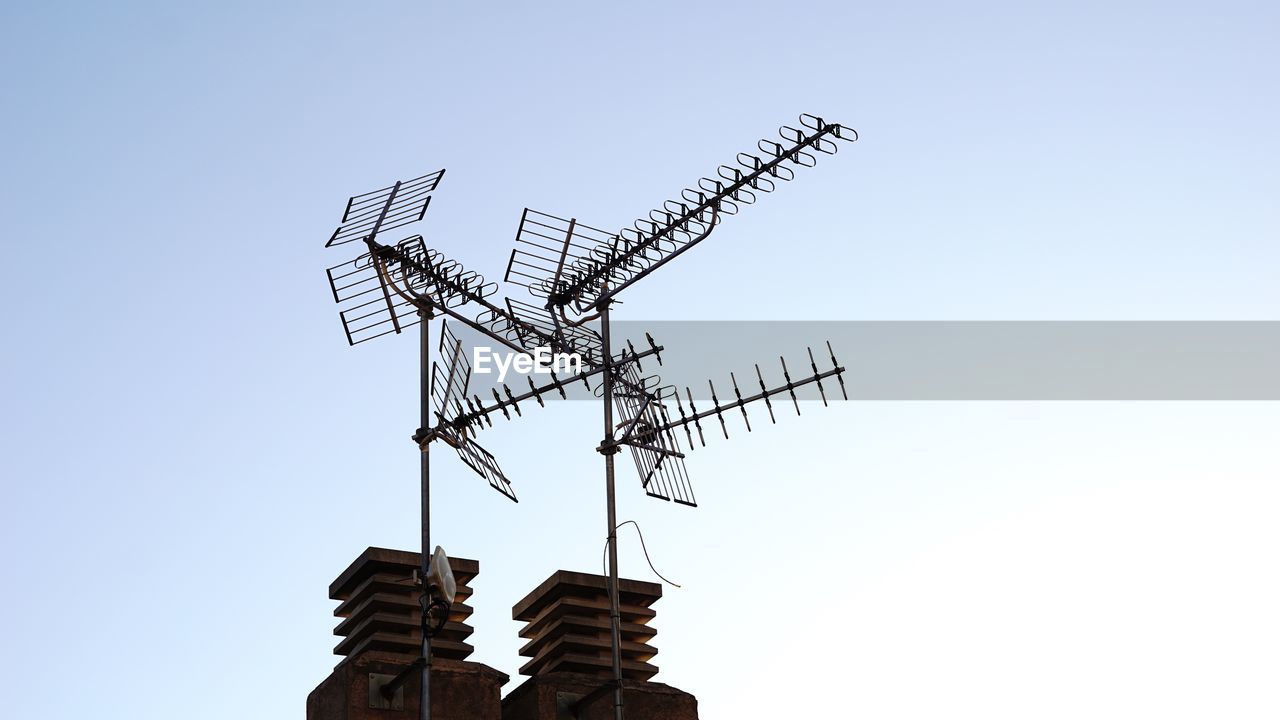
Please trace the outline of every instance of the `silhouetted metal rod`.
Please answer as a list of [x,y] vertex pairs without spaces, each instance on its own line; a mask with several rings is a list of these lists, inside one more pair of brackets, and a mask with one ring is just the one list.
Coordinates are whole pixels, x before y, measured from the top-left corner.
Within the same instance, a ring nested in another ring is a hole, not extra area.
[[[475,403],[469,411],[456,417],[452,420],[443,421],[423,433],[422,429],[412,437],[420,446],[440,438],[440,434],[452,431],[461,431],[466,427],[472,426],[493,412],[502,411],[510,420],[510,416],[505,409],[511,407],[519,413],[517,402],[537,398],[541,405],[541,395],[553,391],[560,390],[563,396],[563,385],[567,382],[575,382],[604,372],[607,368],[602,365],[582,372],[566,380],[557,378],[551,382],[518,394],[513,394],[509,388],[504,385],[506,398],[497,395],[497,389],[493,390],[496,402],[487,406]],[[613,360],[611,366],[615,368],[651,355],[658,355],[664,348],[656,345],[647,350],[626,352],[621,356]]]
[[367,237],[371,241],[375,239],[389,211],[392,206],[401,187],[402,181],[397,181],[393,185],[386,201]]
[[621,626],[617,536],[616,499],[614,465],[614,457],[618,450],[615,443],[613,416],[613,383],[618,373],[614,372],[611,350],[610,311],[608,302],[599,305],[603,346],[602,358],[608,371],[604,374],[602,384],[604,437],[599,450],[604,456],[606,472],[606,482],[608,573],[609,578],[607,587],[610,604],[611,654],[612,678],[615,684],[613,699],[615,720],[624,720],[623,675],[621,653]]
[[[575,228],[577,223],[576,218],[570,218],[569,223],[561,253],[557,266],[557,270],[552,283],[552,287],[553,291],[558,286],[561,279],[565,264],[572,241]],[[551,307],[552,303],[549,301],[547,307]],[[554,312],[552,314],[554,319]]]
[[[631,260],[670,236],[672,232],[709,211],[718,212],[719,203],[725,198],[754,183],[762,176],[771,172],[785,160],[794,157],[796,153],[804,148],[815,146],[825,136],[836,132],[841,126],[835,123],[825,123],[812,135],[806,136],[788,150],[732,183],[722,190],[686,212],[644,240],[577,278],[565,288],[564,294],[576,300],[587,289],[598,287],[603,279],[609,276],[613,269],[628,264]],[[680,247],[637,274],[604,292],[590,304],[596,305],[609,300],[638,280],[682,253],[709,234],[709,230],[703,236]]]
[[393,699],[397,691],[414,673],[425,665],[425,658],[420,657],[404,668],[390,681],[381,687],[380,692],[385,699],[389,701]]
[[642,444],[632,441],[617,440],[613,445],[624,445],[654,452],[666,456],[681,458],[685,458],[684,454],[678,451],[647,444]]
[[615,687],[622,688],[626,688],[625,681],[618,681],[610,680],[605,682],[596,688],[576,702],[571,707],[576,718],[588,708],[597,700],[613,692]]
[[795,394],[794,390],[795,386],[792,381],[786,365],[785,358],[780,356],[780,361],[783,368],[784,378],[786,381],[786,388],[788,391],[795,407],[798,416],[800,413],[797,396]]
[[[458,372],[459,366],[458,362],[454,362],[449,365],[448,374],[445,383],[446,390],[452,389]],[[450,408],[442,406],[441,411],[448,411]],[[460,354],[461,348],[459,345],[458,351]],[[463,391],[465,395],[465,385]]]
[[[421,447],[420,455],[420,563],[422,616],[420,620],[422,629],[421,648],[422,665],[420,687],[420,720],[431,720],[432,715],[430,685],[432,662],[432,646],[429,626],[428,609],[430,605],[428,582],[430,569],[430,447]],[[430,354],[429,331],[432,314],[431,309],[420,309],[420,422],[427,423],[430,418],[430,385],[429,358]]]
[[[842,396],[847,402],[848,398],[842,374],[837,376],[837,379],[839,383]],[[838,364],[829,340],[826,343],[831,361],[834,366]]]
[[[828,404],[824,389],[820,380],[816,383],[824,406],[825,408]],[[809,357],[811,362],[811,367],[815,375],[819,372],[811,348],[807,348]],[[745,416],[745,410],[744,412],[744,418]]]
[[[397,181],[393,186],[383,207],[367,239],[372,244],[401,186],[401,182]],[[384,299],[388,307],[391,320],[396,333],[401,332],[401,327],[390,296],[387,283],[382,274],[378,272],[378,277]]]
[[718,400],[713,383],[709,378],[708,382],[715,413],[720,423],[725,439],[728,439],[727,427],[722,414],[721,413],[721,407]]
[[[686,386],[686,393],[692,415],[689,419],[695,426],[697,430],[700,443],[705,447],[705,439],[701,425],[699,420],[701,416],[697,413],[691,393],[690,389]],[[678,403],[678,390],[676,395]],[[685,422],[682,417],[682,424]],[[692,442],[690,444],[692,448]]]
[[[731,371],[731,381],[733,385],[735,395],[737,399],[737,405],[741,412],[748,430],[750,433],[751,429],[749,419],[745,407],[746,402],[741,394],[736,382],[736,376]],[[813,372],[817,373],[816,365]],[[819,381],[819,388],[821,391],[821,385]],[[824,394],[824,407],[826,403]]]
[[[741,406],[785,392],[790,392],[794,398],[794,389],[833,376],[838,376],[847,370],[843,367],[836,368],[793,382],[789,381],[785,384],[742,399],[740,402],[736,401],[728,407]],[[693,411],[693,404],[691,396],[689,400],[691,411],[690,415],[654,428],[653,432],[658,433],[667,431],[693,423],[698,429],[701,438],[701,428],[698,421],[713,415],[719,416],[724,408],[718,405],[710,410],[699,412]],[[797,404],[797,414],[799,414],[799,409]]]
[[650,406],[655,399],[654,395],[645,392],[643,402],[639,408],[635,411],[635,417],[624,425],[622,435],[616,439],[620,443],[624,443],[628,441],[638,426],[643,423],[644,413]]
[[[759,386],[763,394],[767,392],[767,390],[758,363],[754,365],[757,372]],[[774,415],[771,402],[766,394],[764,397],[770,416],[772,424],[776,424],[776,418]],[[833,365],[836,363],[833,355]]]

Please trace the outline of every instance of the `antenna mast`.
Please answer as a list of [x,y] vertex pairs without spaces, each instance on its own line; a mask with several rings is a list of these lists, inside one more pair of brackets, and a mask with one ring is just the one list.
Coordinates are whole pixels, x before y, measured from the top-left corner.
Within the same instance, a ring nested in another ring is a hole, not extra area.
[[[421,220],[445,170],[352,197],[326,247],[362,242],[366,252],[327,271],[348,343],[355,345],[418,325],[420,426],[412,437],[421,454],[422,657],[420,719],[430,720],[431,636],[447,620],[448,604],[425,579],[430,577],[430,445],[438,440],[453,448],[465,465],[514,502],[513,486],[492,455],[473,440],[478,431],[491,426],[493,413],[523,415],[519,404],[554,393],[565,399],[568,385],[579,382],[603,399],[604,436],[596,450],[604,456],[610,613],[610,681],[600,689],[612,693],[615,720],[623,720],[624,680],[619,611],[615,455],[628,446],[644,489],[649,496],[696,507],[676,429],[683,429],[691,449],[694,429],[705,446],[701,421],[714,415],[728,438],[723,412],[737,408],[750,432],[746,406],[762,400],[775,420],[771,398],[788,392],[799,415],[796,388],[815,383],[826,405],[822,380],[835,377],[844,396],[843,371],[827,343],[832,368],[821,371],[809,350],[811,374],[793,380],[783,358],[784,384],[769,389],[757,364],[759,391],[744,397],[731,373],[735,400],[722,404],[709,380],[713,408],[699,412],[687,387],[688,413],[677,390],[642,372],[641,361],[651,357],[661,363],[661,347],[646,335],[648,349],[614,349],[610,310],[620,293],[709,237],[723,219],[795,177],[795,167],[814,167],[820,154],[836,154],[837,142],[857,140],[855,131],[812,115],[800,115],[800,127],[782,126],[778,140],[760,140],[757,154],[739,153],[734,161],[616,234],[527,208],[522,216],[504,280],[527,288],[539,303],[532,305],[507,298],[501,305],[490,300],[498,286],[427,246],[419,234],[385,245],[378,235]],[[580,372],[536,385],[529,377],[527,390],[493,389],[491,402],[469,392],[472,369],[462,342],[443,322],[439,347],[441,362],[431,366],[429,324],[438,315],[459,323],[515,353],[530,355],[543,348],[581,357]],[[382,690],[391,695],[415,668],[411,665]],[[673,400],[679,417],[669,411]]]

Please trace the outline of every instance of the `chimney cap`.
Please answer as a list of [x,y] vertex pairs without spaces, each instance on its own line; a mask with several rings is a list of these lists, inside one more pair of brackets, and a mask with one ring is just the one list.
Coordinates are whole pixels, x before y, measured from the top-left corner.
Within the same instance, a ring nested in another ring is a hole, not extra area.
[[[549,605],[569,596],[596,597],[607,593],[607,577],[563,570],[558,570],[514,606],[512,610],[512,620],[531,620]],[[619,578],[619,601],[623,604],[647,608],[663,596],[661,584]]]
[[[345,600],[356,587],[370,575],[380,572],[403,573],[407,578],[421,563],[421,553],[370,546],[355,559],[329,586],[330,599]],[[480,573],[478,561],[451,557],[450,564],[459,584],[464,584]]]

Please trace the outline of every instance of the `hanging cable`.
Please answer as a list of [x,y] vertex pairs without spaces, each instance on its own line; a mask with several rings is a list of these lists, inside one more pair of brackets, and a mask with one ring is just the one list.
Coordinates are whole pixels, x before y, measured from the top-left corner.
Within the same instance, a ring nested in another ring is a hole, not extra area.
[[[619,524],[615,527],[615,531],[625,525],[633,525],[637,531],[644,556],[653,574],[659,578],[664,582],[676,588],[682,588],[682,585],[671,581],[658,572],[654,566],[648,553],[641,529],[637,522],[633,520],[628,520]],[[602,554],[602,575],[608,575],[607,563],[608,541],[606,538],[604,550]]]

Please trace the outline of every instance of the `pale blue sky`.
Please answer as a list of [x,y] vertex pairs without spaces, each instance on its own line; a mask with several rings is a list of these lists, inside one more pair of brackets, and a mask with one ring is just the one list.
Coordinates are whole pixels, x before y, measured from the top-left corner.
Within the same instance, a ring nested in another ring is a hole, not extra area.
[[[499,280],[523,206],[619,228],[804,111],[857,127],[863,139],[722,226],[715,238],[630,294],[617,313],[629,319],[1278,319],[1278,12],[1271,3],[810,3],[425,5],[408,3],[40,3],[0,10],[4,156],[0,187],[6,241],[2,538],[4,641],[0,680],[11,717],[301,717],[306,694],[334,664],[327,584],[366,544],[411,548],[416,541],[415,343],[403,337],[347,349],[322,271],[346,255],[322,248],[348,196],[444,166],[449,171],[420,230],[434,247]],[[787,686],[828,681],[858,717],[1275,717],[1276,621],[1277,410],[1273,404],[880,403],[843,405],[708,447],[688,462],[703,506],[693,511],[645,499],[624,466],[620,517],[640,519],[659,569],[683,584],[658,605],[659,678],[699,695],[706,717],[746,717],[788,705]],[[453,553],[478,558],[476,659],[516,675],[518,638],[508,608],[556,567],[594,570],[604,529],[593,405],[549,407],[542,422],[497,427],[485,443],[501,457],[523,500],[512,507],[448,457],[438,463],[436,538]],[[780,564],[795,582],[780,621],[759,582]],[[644,576],[635,540],[624,535],[624,574]],[[554,459],[528,458],[543,443]]]

